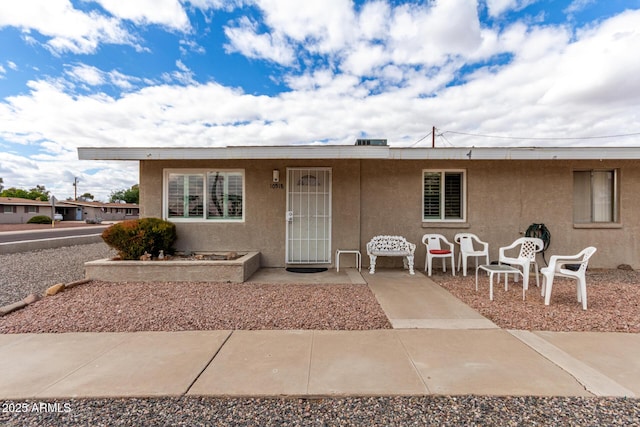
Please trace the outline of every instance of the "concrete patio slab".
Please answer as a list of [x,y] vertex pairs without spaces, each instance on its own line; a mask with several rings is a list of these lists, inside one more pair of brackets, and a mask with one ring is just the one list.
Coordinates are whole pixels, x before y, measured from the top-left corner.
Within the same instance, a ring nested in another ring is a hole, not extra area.
[[481,315],[470,307],[435,283],[425,275],[417,272],[413,276],[403,271],[393,270],[379,270],[373,275],[364,275],[365,279],[390,321],[393,327],[397,329],[410,328],[459,329],[481,329],[498,328],[495,324]]
[[343,269],[339,272],[331,268],[324,272],[310,273],[300,273],[290,272],[283,268],[261,268],[250,277],[246,282],[263,283],[270,283],[274,284],[283,283],[329,284],[350,284],[354,282],[354,277],[356,282],[362,283],[360,274],[354,275],[353,272],[348,272],[353,269]]
[[371,331],[315,331],[309,378],[308,394],[313,396],[336,395],[423,395],[429,393],[409,358],[395,331],[385,330],[373,330]]
[[259,396],[306,395],[313,335],[313,331],[265,331],[235,331],[210,365],[192,386],[187,394],[194,395]]
[[482,395],[581,396],[591,396],[578,381],[566,372],[503,330],[426,330],[397,330],[398,336],[406,348],[416,368],[429,389],[433,394],[452,395],[471,394]]
[[[591,391],[597,395],[609,396],[636,397],[640,396],[640,334],[619,333],[583,332],[544,332],[535,332],[536,336],[544,340],[569,355],[572,360],[568,366],[564,366],[558,361],[554,359],[557,364],[575,376]],[[584,369],[583,365],[590,369]]]
[[126,334],[124,339],[115,347],[64,377],[36,395],[41,398],[106,397],[130,397],[175,396],[184,394],[198,376],[210,362],[229,335],[231,331],[187,331],[183,332],[139,332]]
[[118,345],[126,338],[127,334],[115,333],[92,334],[88,333],[72,333],[68,334],[37,334],[15,335],[0,335],[0,339],[7,344],[0,346],[0,370],[2,374],[0,382],[0,399],[20,399],[33,398],[52,385],[60,381],[104,354]]

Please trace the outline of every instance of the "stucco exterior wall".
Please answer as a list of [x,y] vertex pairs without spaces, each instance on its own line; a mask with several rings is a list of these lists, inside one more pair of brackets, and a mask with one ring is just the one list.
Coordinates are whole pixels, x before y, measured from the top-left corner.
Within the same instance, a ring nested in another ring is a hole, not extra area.
[[51,208],[40,208],[40,212],[24,212],[24,206],[17,206],[17,212],[13,212],[9,213],[0,212],[0,224],[24,224],[28,222],[32,217],[37,216],[43,215],[51,217]]
[[[590,265],[594,267],[613,268],[624,263],[640,269],[640,197],[640,168],[637,161],[508,161],[343,160],[258,160],[140,161],[141,217],[162,217],[162,181],[164,168],[212,168],[245,170],[245,221],[241,223],[219,223],[213,222],[177,223],[178,235],[177,248],[181,250],[204,251],[261,251],[263,267],[281,267],[285,265],[286,167],[332,167],[332,257],[336,249],[360,249],[363,255],[363,265],[368,265],[365,245],[373,236],[381,234],[400,234],[416,244],[416,268],[424,269],[425,248],[420,241],[424,233],[441,233],[451,240],[457,232],[473,232],[489,243],[491,260],[497,259],[499,247],[508,245],[523,234],[531,223],[544,223],[551,232],[551,244],[546,254],[547,259],[554,254],[574,254],[588,245],[599,248]],[[573,171],[579,169],[619,169],[620,195],[620,224],[596,226],[578,226],[573,224]],[[464,169],[467,174],[467,218],[463,223],[427,223],[422,221],[422,169]],[[401,259],[379,257],[378,266],[401,267]],[[282,187],[272,188],[272,169],[279,169]]]
[[[357,248],[359,244],[360,201],[359,162],[344,160],[332,160],[290,161],[270,160],[230,161],[143,161],[140,166],[141,188],[140,201],[142,217],[162,217],[162,182],[164,169],[191,168],[245,169],[245,219],[244,223],[228,222],[176,222],[178,238],[176,245],[177,250],[204,251],[260,251],[261,261],[263,267],[281,267],[285,265],[286,213],[286,167],[332,167],[332,245],[334,254],[336,248]],[[280,185],[273,187],[272,172],[275,168],[280,171]]]

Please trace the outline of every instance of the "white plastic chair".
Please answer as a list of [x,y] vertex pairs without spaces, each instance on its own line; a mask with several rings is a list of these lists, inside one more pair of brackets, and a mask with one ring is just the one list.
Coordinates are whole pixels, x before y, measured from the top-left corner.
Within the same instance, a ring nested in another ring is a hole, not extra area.
[[485,256],[485,264],[489,264],[489,256],[488,243],[481,241],[475,234],[469,233],[457,233],[454,238],[455,243],[459,244],[460,248],[458,255],[458,271],[460,271],[462,265],[463,276],[467,276],[467,257],[474,257],[476,268],[479,264],[478,261],[478,257]]
[[451,258],[451,267],[452,273],[455,277],[454,247],[442,234],[425,234],[422,239],[422,243],[425,244],[426,248],[425,271],[429,270],[427,275],[432,276],[432,262],[433,258],[442,258],[443,272],[446,272],[446,258]]
[[[554,277],[562,277],[576,279],[577,297],[577,301],[582,303],[583,310],[587,310],[586,274],[589,258],[598,250],[594,247],[587,247],[577,254],[572,256],[563,256],[557,255],[551,256],[548,267],[540,269],[543,276],[543,281],[541,293],[545,298],[545,305],[550,305],[550,300]],[[567,264],[579,265],[579,269],[575,270],[566,268]]]
[[[523,237],[518,239],[508,246],[499,248],[499,264],[508,264],[515,267],[516,266],[521,268],[523,273],[523,296],[528,287],[530,267],[533,263],[535,269],[536,277],[536,286],[539,287],[538,266],[536,259],[536,254],[544,249],[544,242],[539,238]],[[506,252],[511,251],[519,246],[520,248],[517,258],[506,256]],[[518,276],[516,276],[514,281],[518,282]]]

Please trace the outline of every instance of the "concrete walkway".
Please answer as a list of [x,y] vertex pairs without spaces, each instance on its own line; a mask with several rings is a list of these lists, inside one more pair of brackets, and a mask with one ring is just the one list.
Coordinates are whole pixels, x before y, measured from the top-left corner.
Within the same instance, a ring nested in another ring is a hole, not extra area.
[[366,280],[397,329],[361,331],[221,331],[37,334],[0,335],[0,399],[99,397],[137,397],[193,395],[222,396],[342,396],[447,394],[566,396],[640,396],[640,334],[531,332],[502,330],[443,290],[422,274],[410,276],[401,271],[381,271],[372,276],[352,272],[339,275],[347,280]]

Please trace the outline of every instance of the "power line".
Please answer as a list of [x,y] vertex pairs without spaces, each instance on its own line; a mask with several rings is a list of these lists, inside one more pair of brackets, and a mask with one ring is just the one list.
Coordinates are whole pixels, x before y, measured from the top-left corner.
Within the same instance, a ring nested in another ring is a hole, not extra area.
[[488,138],[506,139],[519,140],[574,140],[597,139],[617,138],[633,136],[639,136],[640,132],[635,133],[621,134],[612,135],[596,136],[574,137],[515,137],[507,136],[489,135],[469,133],[454,131],[445,130],[439,135],[443,135],[446,133],[470,136]]
[[409,146],[414,146],[422,141],[431,135],[432,135],[432,132],[430,132],[424,136],[416,141],[412,144]]

